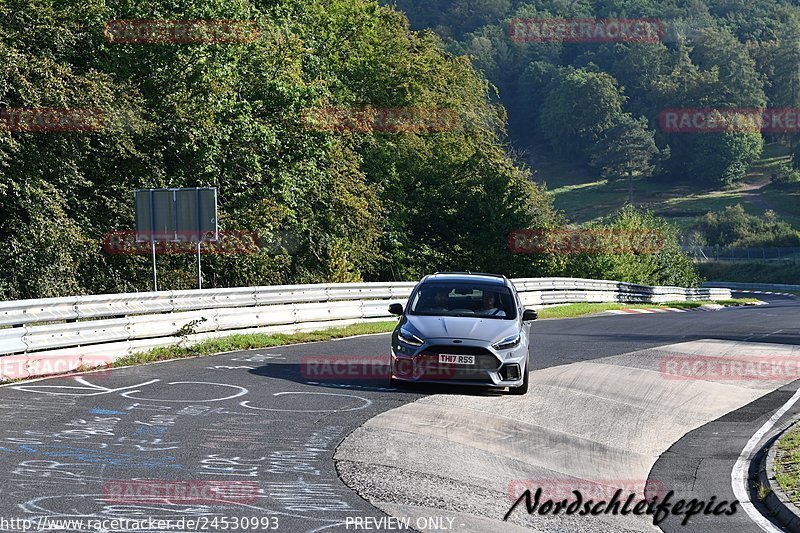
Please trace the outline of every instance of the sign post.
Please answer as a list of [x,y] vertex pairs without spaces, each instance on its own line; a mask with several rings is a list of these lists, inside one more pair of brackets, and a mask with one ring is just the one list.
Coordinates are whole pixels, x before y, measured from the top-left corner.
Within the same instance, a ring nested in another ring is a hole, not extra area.
[[136,242],[151,242],[153,269],[153,290],[157,292],[156,242],[165,242],[196,243],[198,276],[198,288],[202,288],[201,249],[201,242],[216,242],[218,238],[217,211],[217,188],[184,188],[136,190],[134,194],[136,219]]

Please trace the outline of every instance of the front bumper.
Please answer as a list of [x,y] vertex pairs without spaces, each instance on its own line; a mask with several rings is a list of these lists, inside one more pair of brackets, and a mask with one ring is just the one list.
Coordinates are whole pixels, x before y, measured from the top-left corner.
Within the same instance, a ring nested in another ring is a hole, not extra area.
[[[457,339],[430,339],[420,347],[409,346],[401,342],[394,335],[392,348],[391,367],[391,375],[393,379],[410,382],[438,383],[502,388],[507,387],[517,387],[522,385],[528,354],[528,343],[521,343],[516,348],[499,351],[483,342]],[[440,362],[439,354],[466,355],[474,356],[474,365],[444,363]]]

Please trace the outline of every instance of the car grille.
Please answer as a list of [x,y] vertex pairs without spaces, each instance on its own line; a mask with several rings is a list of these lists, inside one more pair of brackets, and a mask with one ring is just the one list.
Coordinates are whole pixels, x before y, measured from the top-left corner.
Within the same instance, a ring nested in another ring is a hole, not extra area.
[[[502,364],[489,350],[478,347],[447,345],[430,346],[415,357],[415,364],[419,368],[424,368],[422,378],[442,380],[479,380],[488,381],[487,371],[497,371]],[[472,355],[476,357],[475,365],[452,365],[439,363],[439,355],[442,353],[456,355]]]
[[423,353],[433,353],[437,354],[441,353],[467,355],[487,355],[495,358],[490,351],[482,347],[464,346],[457,344],[450,345],[434,345],[427,348]]

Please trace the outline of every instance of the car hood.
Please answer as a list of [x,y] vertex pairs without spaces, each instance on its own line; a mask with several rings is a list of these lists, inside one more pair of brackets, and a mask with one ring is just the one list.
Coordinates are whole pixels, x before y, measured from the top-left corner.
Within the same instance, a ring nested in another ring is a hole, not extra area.
[[492,342],[516,334],[519,330],[517,320],[490,319],[467,317],[425,316],[417,316],[407,315],[406,319],[409,326],[418,332],[423,339],[444,338],[451,338]]

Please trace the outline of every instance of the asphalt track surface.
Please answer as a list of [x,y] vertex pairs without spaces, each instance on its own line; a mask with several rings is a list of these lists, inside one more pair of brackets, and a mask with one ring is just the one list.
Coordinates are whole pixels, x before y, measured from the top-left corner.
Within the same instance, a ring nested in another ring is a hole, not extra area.
[[[338,378],[324,381],[307,375],[304,357],[335,356],[387,356],[389,335],[374,335],[336,341],[241,352],[13,384],[0,388],[0,531],[44,530],[73,531],[271,531],[395,531],[403,529],[396,517],[409,516],[411,529],[431,531],[468,530],[612,531],[624,529],[619,524],[587,516],[564,522],[526,521],[524,506],[515,511],[515,520],[500,522],[510,504],[507,492],[455,484],[459,491],[436,496],[441,480],[415,478],[425,486],[404,485],[398,470],[374,468],[381,443],[369,443],[370,457],[337,456],[362,444],[357,435],[374,420],[415,409],[428,413],[437,406],[480,402],[489,406],[516,405],[536,396],[516,397],[480,390],[431,387],[390,388],[386,379]],[[533,376],[557,376],[577,364],[613,360],[625,361],[661,347],[709,340],[727,343],[748,342],[785,347],[800,346],[800,301],[769,295],[769,306],[708,312],[589,317],[577,319],[537,321],[532,328]],[[732,501],[731,469],[748,440],[795,391],[796,383],[773,383],[749,400],[687,432],[668,437],[668,448],[658,455],[647,477],[677,494]],[[732,516],[699,516],[684,528],[669,518],[661,524],[664,531],[760,531],[742,510]],[[458,456],[426,456],[425,441],[409,441],[410,453],[422,463],[435,459],[441,471],[458,471]],[[402,491],[406,500],[425,493],[416,514],[377,503],[382,498],[392,498],[393,491]],[[470,511],[453,503],[461,497],[488,500]],[[597,420],[597,424],[625,428],[630,419]],[[779,425],[797,415],[797,407],[788,411]],[[476,413],[475,427],[486,423]],[[645,530],[637,521],[629,530]],[[169,499],[156,490],[171,490]],[[188,489],[189,496],[174,495]]]

